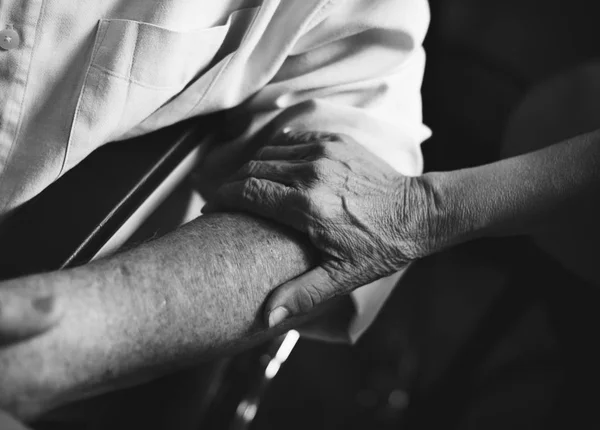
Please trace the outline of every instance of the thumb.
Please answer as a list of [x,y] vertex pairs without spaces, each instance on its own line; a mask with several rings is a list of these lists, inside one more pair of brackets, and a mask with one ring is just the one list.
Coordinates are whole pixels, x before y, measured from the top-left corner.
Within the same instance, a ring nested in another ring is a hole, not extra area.
[[51,295],[30,298],[15,294],[11,294],[11,290],[3,290],[0,295],[0,345],[8,343],[20,341],[45,332],[57,324],[62,315],[55,301],[55,297]]
[[266,305],[266,317],[269,327],[273,328],[289,318],[306,314],[322,303],[336,295],[337,285],[328,272],[323,266],[320,266],[278,287],[271,295]]

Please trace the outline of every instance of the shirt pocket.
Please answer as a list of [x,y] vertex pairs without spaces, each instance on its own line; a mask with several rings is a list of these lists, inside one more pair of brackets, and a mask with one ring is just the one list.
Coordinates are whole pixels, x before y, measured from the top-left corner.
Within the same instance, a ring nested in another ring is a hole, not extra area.
[[207,88],[216,74],[207,72],[222,57],[228,54],[224,43],[233,19],[239,15],[255,14],[258,7],[234,11],[224,25],[191,31],[178,31],[149,23],[120,19],[104,19],[99,22],[90,62],[81,89],[72,123],[61,174],[75,165],[96,148],[104,143],[121,138],[154,112],[174,98],[193,82],[205,78]]

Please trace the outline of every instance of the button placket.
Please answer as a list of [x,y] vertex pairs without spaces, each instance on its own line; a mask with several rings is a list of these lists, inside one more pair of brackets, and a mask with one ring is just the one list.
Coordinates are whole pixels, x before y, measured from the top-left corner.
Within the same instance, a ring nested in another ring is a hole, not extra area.
[[3,3],[0,20],[0,43],[11,48],[5,50],[0,44],[0,86],[2,93],[0,100],[0,212],[9,205],[14,191],[24,179],[19,177],[20,171],[17,164],[11,163],[19,154],[18,134],[25,101],[26,91],[34,49],[34,45],[41,20],[44,0],[20,0],[11,2]]

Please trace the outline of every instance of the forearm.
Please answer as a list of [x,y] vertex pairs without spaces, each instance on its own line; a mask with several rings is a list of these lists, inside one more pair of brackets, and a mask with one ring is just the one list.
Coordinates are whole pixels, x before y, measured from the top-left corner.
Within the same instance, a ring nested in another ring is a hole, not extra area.
[[483,166],[451,172],[426,174],[423,179],[432,191],[434,203],[431,219],[436,238],[438,248],[480,237],[492,236],[531,235],[559,228],[581,210],[597,208],[600,195],[600,132],[593,132],[537,151]]
[[309,269],[314,262],[311,248],[291,232],[270,223],[239,214],[219,214],[201,217],[172,234],[120,255],[76,269],[12,281],[19,288],[37,288],[51,282],[66,313],[60,324],[48,334],[0,353],[3,380],[0,384],[0,403],[12,410],[27,415],[82,397],[140,381],[265,338],[274,333],[267,333],[260,310],[262,303],[273,288]]

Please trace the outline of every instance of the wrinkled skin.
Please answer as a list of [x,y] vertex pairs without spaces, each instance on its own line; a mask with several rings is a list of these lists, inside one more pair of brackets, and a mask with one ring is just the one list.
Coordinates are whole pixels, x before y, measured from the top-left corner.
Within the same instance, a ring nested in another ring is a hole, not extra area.
[[425,183],[418,178],[403,176],[348,136],[335,134],[284,130],[269,145],[258,150],[253,159],[246,164],[221,187],[203,211],[242,210],[274,220],[306,233],[314,246],[322,252],[323,256],[320,266],[278,288],[270,298],[266,308],[270,326],[276,325],[291,315],[304,314],[328,299],[351,292],[356,288],[392,274],[428,252],[429,213],[433,203]]

